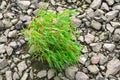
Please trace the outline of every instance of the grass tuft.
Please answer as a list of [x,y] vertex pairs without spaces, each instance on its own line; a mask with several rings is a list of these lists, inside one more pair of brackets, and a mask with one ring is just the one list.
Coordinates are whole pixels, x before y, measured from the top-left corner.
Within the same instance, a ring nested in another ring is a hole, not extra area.
[[76,28],[75,26],[71,26],[71,18],[70,16],[76,12],[73,10],[68,10],[68,9],[63,11],[59,13],[54,12],[56,11],[49,10],[45,10],[41,9],[38,13],[36,17],[32,20],[32,22],[28,27],[27,29],[24,29],[24,34],[29,40],[28,42],[29,46],[34,46],[34,50],[31,52],[31,56],[34,58],[36,55],[42,62],[47,61],[50,67],[52,68],[59,69],[57,70],[61,71],[65,68],[66,64],[68,66],[78,62],[78,60],[77,58],[80,54],[80,44],[78,44],[73,41],[73,37],[76,37],[75,30],[76,32]]

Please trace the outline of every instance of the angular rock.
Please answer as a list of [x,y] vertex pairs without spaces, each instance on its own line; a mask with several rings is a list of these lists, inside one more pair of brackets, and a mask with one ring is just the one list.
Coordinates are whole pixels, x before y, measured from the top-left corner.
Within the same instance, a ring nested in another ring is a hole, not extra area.
[[81,72],[77,72],[75,78],[76,76],[76,80],[89,80],[89,78],[85,73]]
[[108,7],[107,3],[103,2],[101,6],[101,9],[104,10],[109,11],[109,7]]
[[49,70],[48,71],[48,79],[50,79],[54,77],[55,75],[55,70],[51,69]]
[[5,26],[5,29],[9,28],[13,25],[11,21],[9,20],[11,19],[4,19],[3,22]]
[[18,74],[16,73],[18,72],[14,72],[13,75],[13,80],[19,80],[20,78]]
[[0,70],[6,67],[8,64],[7,60],[4,60],[0,61]]
[[85,64],[86,60],[87,62],[88,56],[86,55],[82,55],[79,57],[79,61],[81,64]]
[[4,44],[0,44],[0,54],[1,54],[5,53],[6,49],[5,51],[5,45]]
[[114,30],[114,26],[113,28],[110,24],[106,24],[106,26],[107,30],[109,30],[112,34]]
[[6,1],[2,1],[1,6],[0,4],[0,9],[4,9],[7,4]]
[[100,7],[102,0],[93,0],[93,1],[90,6],[90,7],[94,9],[98,9]]
[[116,28],[120,28],[120,22],[114,22],[112,21],[110,22],[113,27]]
[[3,76],[1,74],[0,76],[0,80],[3,80]]
[[1,12],[0,14],[0,19],[2,19],[3,18],[3,14]]
[[16,41],[12,41],[14,42],[10,42],[9,45],[9,46],[13,48],[17,48],[18,45]]
[[87,67],[89,71],[93,74],[97,74],[99,71],[98,67],[95,65],[90,65]]
[[47,71],[45,70],[41,70],[41,71],[37,73],[37,77],[42,78],[46,76],[47,75]]
[[9,56],[13,53],[13,48],[12,48],[9,46],[5,46],[6,51]]
[[12,30],[14,31],[10,31],[8,34],[8,37],[13,38],[11,37],[16,37],[17,33],[17,30]]
[[106,1],[109,5],[113,5],[114,4],[114,0],[106,0]]
[[99,73],[96,78],[96,80],[105,80],[103,76]]
[[0,30],[1,30],[5,29],[4,25],[2,21],[0,21]]
[[18,2],[19,7],[24,10],[28,9],[29,5],[31,4],[30,1],[28,1],[22,0],[24,1],[20,0]]
[[94,64],[98,64],[100,59],[99,56],[95,55],[91,58],[91,63]]
[[105,43],[103,46],[103,48],[107,49],[107,50],[112,52],[114,50],[115,46],[115,44],[109,43]]
[[112,10],[114,11],[110,11],[107,13],[105,15],[107,21],[110,21],[116,17],[119,11],[117,10]]
[[26,61],[23,61],[21,62],[17,65],[19,72],[23,72],[27,67],[26,63],[24,62]]
[[40,9],[42,8],[46,8],[50,5],[48,3],[44,2],[39,2],[38,8]]
[[83,53],[87,53],[88,51],[87,46],[84,46],[82,50]]
[[100,59],[99,64],[101,64],[101,65],[107,62],[108,60],[108,58],[101,53],[98,54],[98,55]]
[[28,76],[28,73],[25,72],[20,80],[27,80]]
[[95,30],[100,30],[102,26],[101,23],[98,22],[94,20],[92,20],[91,24],[92,28],[97,29]]
[[102,47],[102,44],[100,43],[91,43],[90,46],[91,46],[93,51],[95,52],[99,52]]
[[120,4],[113,6],[113,8],[111,9],[116,10],[120,10]]
[[73,26],[80,27],[81,23],[81,20],[74,17],[72,19],[72,23],[71,23]]
[[95,15],[94,10],[92,8],[88,8],[86,11],[86,16],[89,18],[93,18]]
[[115,75],[119,70],[120,72],[120,60],[115,58],[112,59],[112,60],[108,62],[107,66],[106,77],[108,77],[110,75]]
[[12,72],[10,71],[6,71],[5,76],[6,76],[6,80],[12,80]]
[[88,44],[93,42],[95,38],[95,36],[94,35],[87,33],[89,34],[85,35],[85,42]]
[[7,42],[7,37],[2,35],[1,37],[0,35],[0,43]]
[[78,68],[73,66],[72,67],[68,67],[65,71],[65,73],[66,77],[67,77],[72,80],[74,80],[75,76],[75,74],[78,70]]

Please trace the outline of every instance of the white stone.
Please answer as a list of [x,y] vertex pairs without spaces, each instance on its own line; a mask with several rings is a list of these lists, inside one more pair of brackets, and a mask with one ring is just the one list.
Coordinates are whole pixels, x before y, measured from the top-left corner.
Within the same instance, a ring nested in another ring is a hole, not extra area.
[[26,63],[24,62],[26,61],[23,61],[21,62],[17,65],[19,72],[23,72],[27,67]]
[[18,6],[19,5],[21,9],[25,10],[26,8],[27,10],[30,4],[30,1],[21,1],[19,0],[18,2]]
[[27,80],[28,76],[28,73],[25,72],[20,80]]
[[95,36],[94,35],[87,33],[89,34],[85,35],[85,42],[88,44],[93,42],[95,38]]
[[115,44],[109,43],[105,43],[103,46],[103,48],[107,49],[107,50],[112,52],[114,50],[115,46]]
[[119,27],[120,29],[120,22],[114,22],[112,21],[110,22],[111,24],[114,28],[118,28]]
[[86,64],[85,63],[87,60],[88,56],[86,55],[81,55],[78,59],[80,60],[78,61],[82,64]]
[[106,0],[106,1],[109,5],[113,5],[114,4],[114,0]]
[[9,46],[5,46],[5,48],[7,52],[8,55],[10,56],[13,52],[13,48],[12,48]]
[[108,7],[107,3],[103,2],[101,6],[101,9],[109,11],[109,7]]
[[90,7],[94,9],[98,9],[100,7],[102,0],[93,0],[93,1],[90,6]]
[[6,76],[6,80],[12,80],[12,72],[10,71],[6,71],[5,76]]
[[0,44],[0,54],[1,54],[5,53],[6,49],[5,51],[5,45],[4,44]]
[[93,51],[95,52],[99,52],[102,46],[102,44],[100,43],[91,43],[90,46],[91,46]]
[[85,73],[81,72],[77,72],[75,78],[76,76],[76,80],[89,80],[89,78]]
[[100,30],[102,26],[101,23],[98,22],[94,20],[92,20],[91,25],[94,29],[99,30]]
[[87,67],[90,72],[94,74],[97,74],[99,71],[98,67],[95,65],[90,65]]
[[49,69],[48,72],[48,79],[50,79],[54,77],[55,75],[55,70],[51,69]]
[[47,71],[45,70],[41,70],[41,71],[37,73],[37,77],[42,78],[46,76],[47,75]]

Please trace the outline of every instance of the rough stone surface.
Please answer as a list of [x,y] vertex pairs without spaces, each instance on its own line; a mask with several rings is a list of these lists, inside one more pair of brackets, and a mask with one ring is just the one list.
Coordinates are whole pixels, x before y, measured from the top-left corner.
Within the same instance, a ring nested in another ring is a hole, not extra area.
[[12,72],[10,71],[6,71],[6,80],[12,80]]
[[96,55],[91,58],[91,63],[94,64],[98,64],[99,62],[99,58],[100,60],[99,56]]
[[85,73],[81,72],[77,72],[76,75],[76,80],[89,80],[89,78]]
[[104,48],[110,51],[113,51],[115,47],[115,44],[107,43],[106,42],[103,46]]
[[24,62],[26,61],[23,61],[21,62],[17,65],[19,72],[23,72],[27,67],[26,63]]
[[91,25],[94,29],[99,30],[101,29],[101,24],[98,22],[94,20],[91,22]]
[[94,0],[93,1],[90,6],[90,7],[94,9],[98,9],[100,7],[102,0],[96,0],[98,1]]
[[95,65],[90,65],[87,67],[89,71],[93,74],[97,74],[99,71],[98,67]]
[[5,45],[4,44],[0,44],[0,54],[1,54],[5,53],[6,49],[5,51]]
[[37,77],[42,78],[46,76],[47,75],[47,71],[45,70],[43,70],[37,73]]
[[95,38],[95,36],[91,34],[87,34],[86,36],[85,34],[85,40],[87,44],[88,42],[88,44],[93,42]]

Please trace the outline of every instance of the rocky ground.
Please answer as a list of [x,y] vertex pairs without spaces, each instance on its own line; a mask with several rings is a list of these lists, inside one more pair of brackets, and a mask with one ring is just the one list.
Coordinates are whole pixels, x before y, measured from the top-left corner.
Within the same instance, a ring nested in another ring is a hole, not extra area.
[[[0,80],[120,80],[120,0],[49,0],[49,2],[47,2],[39,0],[0,0]],[[77,9],[77,10],[79,14],[72,19],[73,23],[78,27],[77,32],[77,34],[81,34],[80,35],[77,40],[80,43],[84,44],[84,48],[82,50],[83,54],[79,57],[79,64],[77,65],[72,66],[65,69],[64,73],[58,73],[58,75],[55,74],[56,71],[52,69],[46,68],[39,68],[44,65],[38,62],[34,61],[32,62],[30,59],[29,51],[25,46],[26,41],[27,43],[27,39],[25,39],[22,33],[22,26],[26,27],[31,21],[31,20],[35,15],[37,12],[41,7],[46,7],[46,8],[55,10],[59,12],[64,9],[67,8],[73,9]]]

